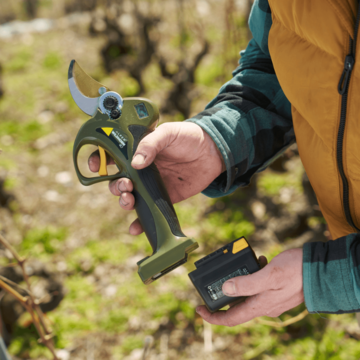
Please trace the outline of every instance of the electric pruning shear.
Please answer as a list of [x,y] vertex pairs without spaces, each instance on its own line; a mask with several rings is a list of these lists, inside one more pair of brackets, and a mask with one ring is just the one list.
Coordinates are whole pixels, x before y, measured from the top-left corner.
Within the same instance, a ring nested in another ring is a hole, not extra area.
[[[159,112],[156,105],[148,99],[132,97],[123,99],[118,93],[111,91],[105,86],[96,81],[83,71],[76,61],[72,59],[68,72],[68,83],[72,97],[81,110],[92,117],[80,128],[75,140],[73,151],[73,159],[76,173],[81,183],[86,186],[123,177],[131,179],[134,187],[135,207],[139,220],[152,247],[154,253],[138,262],[138,273],[142,281],[146,284],[150,283],[186,262],[189,254],[198,247],[198,243],[183,234],[177,216],[159,172],[154,163],[144,169],[136,170],[131,166],[131,161],[141,139],[155,129],[159,119]],[[99,176],[92,178],[86,177],[79,171],[78,160],[79,151],[82,147],[91,144],[97,146],[99,151],[100,159]],[[117,174],[109,175],[107,169],[107,155],[113,159],[118,169]]]

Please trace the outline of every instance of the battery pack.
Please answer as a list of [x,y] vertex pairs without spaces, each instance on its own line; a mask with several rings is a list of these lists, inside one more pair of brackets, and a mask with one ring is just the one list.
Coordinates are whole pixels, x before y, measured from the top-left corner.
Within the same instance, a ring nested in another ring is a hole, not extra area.
[[199,260],[195,264],[196,268],[193,272],[189,273],[189,277],[210,312],[214,312],[231,303],[236,301],[240,302],[246,298],[245,296],[233,297],[229,297],[223,294],[222,289],[222,285],[229,279],[236,277],[250,274],[260,270],[260,266],[256,256],[253,250],[244,236],[228,244]]

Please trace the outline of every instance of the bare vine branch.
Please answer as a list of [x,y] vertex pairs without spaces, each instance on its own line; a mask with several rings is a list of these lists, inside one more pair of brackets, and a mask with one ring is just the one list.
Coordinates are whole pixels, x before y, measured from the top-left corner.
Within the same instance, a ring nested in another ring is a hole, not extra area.
[[[21,268],[26,285],[27,289],[25,290],[29,296],[23,296],[12,287],[5,282],[1,276],[0,281],[0,287],[5,291],[15,297],[20,303],[30,314],[34,325],[40,337],[39,341],[43,344],[49,349],[53,356],[53,360],[58,360],[55,351],[53,340],[53,335],[47,325],[45,319],[44,315],[39,305],[39,301],[34,297],[31,290],[31,286],[28,275],[26,271],[25,266],[26,258],[22,258],[3,236],[0,233],[0,242],[5,248],[9,250],[13,257]],[[7,280],[8,283],[12,281]]]

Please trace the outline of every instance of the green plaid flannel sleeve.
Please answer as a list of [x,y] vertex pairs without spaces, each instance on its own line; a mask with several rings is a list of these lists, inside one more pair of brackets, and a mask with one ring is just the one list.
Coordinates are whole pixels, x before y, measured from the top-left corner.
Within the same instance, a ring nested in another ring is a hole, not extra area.
[[233,78],[222,86],[217,97],[208,104],[203,112],[187,120],[195,123],[202,127],[212,138],[220,150],[226,165],[226,171],[217,178],[203,193],[210,197],[217,197],[226,195],[234,191],[240,186],[248,185],[253,174],[262,170],[295,141],[291,113],[291,106],[280,86],[274,71],[267,44],[269,31],[272,23],[270,10],[267,0],[255,0],[249,19],[249,25],[254,37],[249,43],[246,49],[240,53],[241,57],[238,68],[233,72]]

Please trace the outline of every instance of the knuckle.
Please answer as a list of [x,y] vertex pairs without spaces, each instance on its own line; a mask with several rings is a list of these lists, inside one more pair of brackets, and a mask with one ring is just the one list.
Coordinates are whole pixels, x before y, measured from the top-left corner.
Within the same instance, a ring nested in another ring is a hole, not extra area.
[[[139,144],[138,148],[139,150],[141,146],[141,150],[144,150],[148,148],[149,146],[151,149],[152,144],[146,136],[145,138],[141,140]],[[138,153],[138,152],[139,151],[135,152]]]
[[128,191],[132,191],[133,187],[132,181],[130,179],[124,178],[124,184],[126,187]]
[[283,271],[279,266],[273,265],[268,273],[267,280],[265,281],[272,285],[274,289],[281,287],[284,278],[283,273]]
[[156,129],[158,132],[163,131],[168,131],[168,130],[173,128],[174,124],[170,122],[166,122],[162,124]]
[[156,144],[152,143],[152,142],[145,138],[139,144],[135,154],[134,153],[134,157],[139,154],[146,156],[154,151],[154,148]]
[[108,187],[110,191],[114,196],[115,194],[114,195],[115,189],[116,187],[114,183],[109,183]]
[[244,280],[248,280],[246,279],[240,279],[235,277],[233,280],[234,284],[235,294],[240,294],[241,290],[245,291],[244,290],[244,288],[247,288],[247,285],[245,281],[241,281]]
[[109,187],[112,186],[114,186],[118,183],[119,179],[115,179],[110,181],[109,182]]

